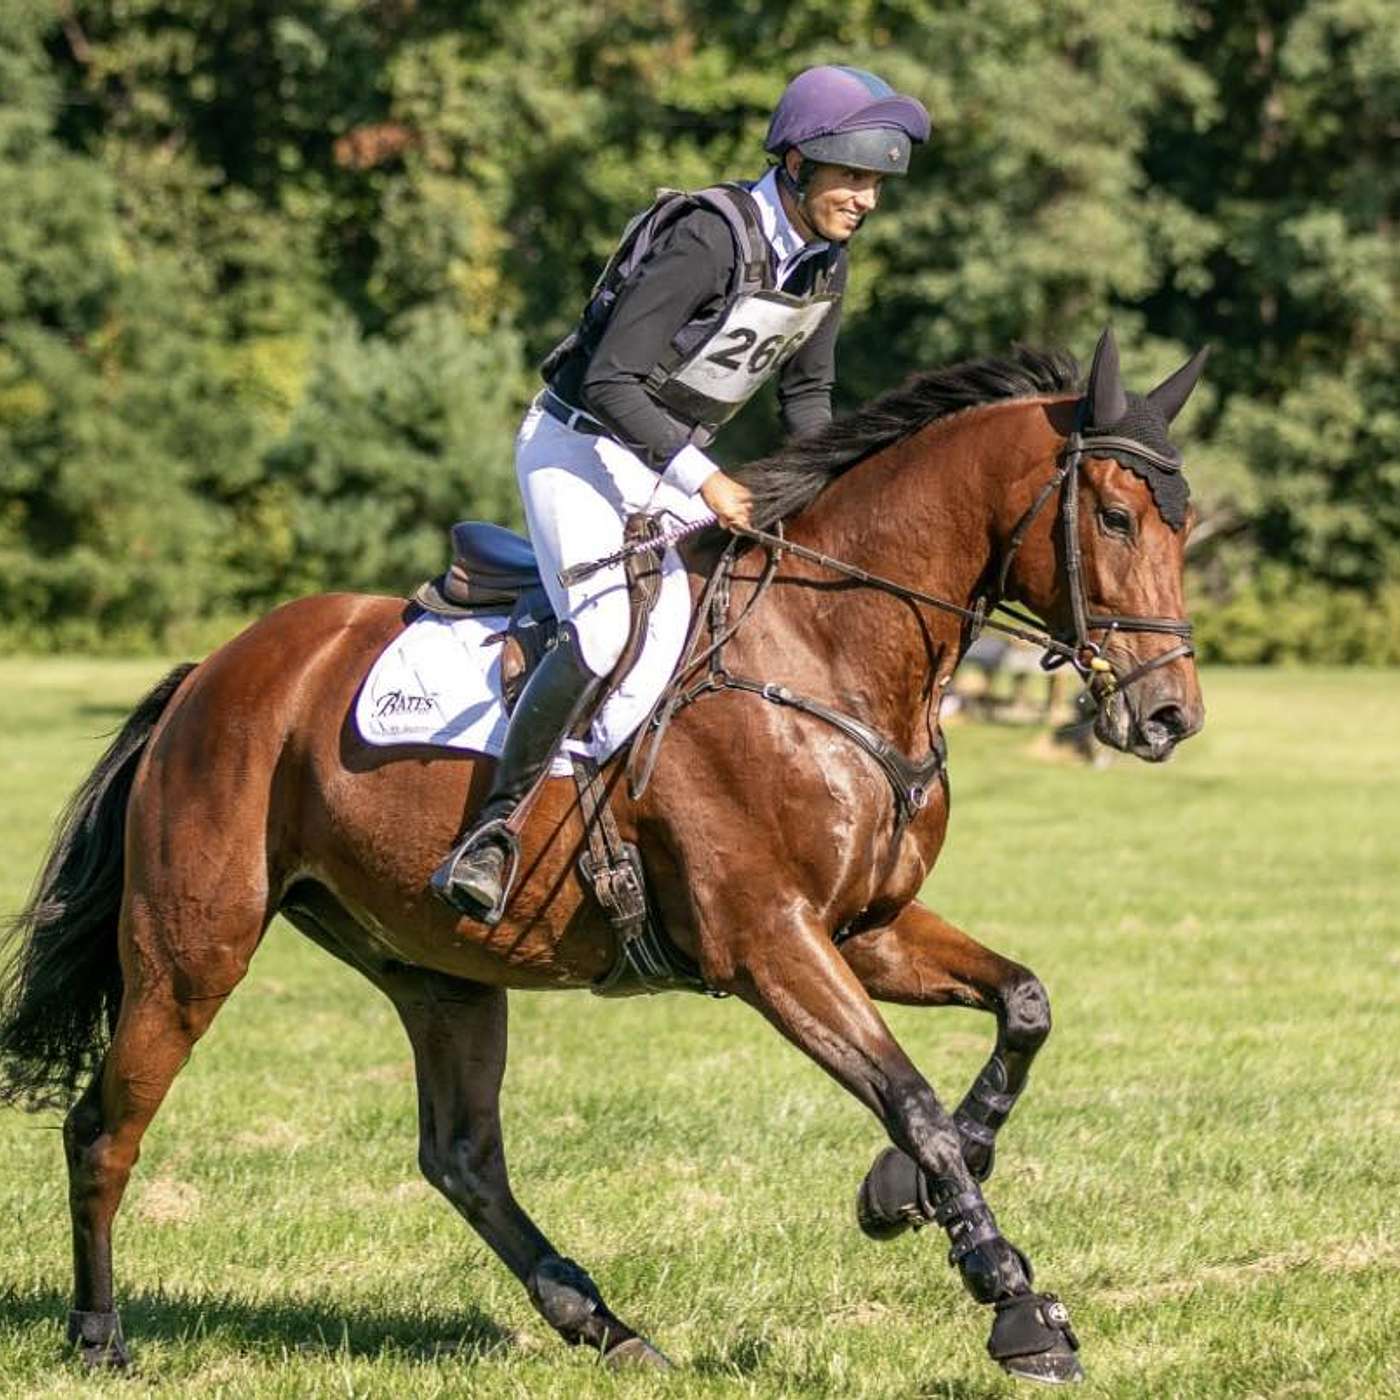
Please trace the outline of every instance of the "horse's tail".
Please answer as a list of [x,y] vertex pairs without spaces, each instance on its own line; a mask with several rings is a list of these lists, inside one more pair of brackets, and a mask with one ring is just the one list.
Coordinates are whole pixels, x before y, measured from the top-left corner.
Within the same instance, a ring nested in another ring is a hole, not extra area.
[[121,998],[122,983],[116,934],[124,881],[124,840],[127,804],[138,762],[164,709],[194,665],[186,662],[172,670],[136,707],[90,775],[74,793],[58,823],[47,859],[25,909],[5,922],[11,948],[0,976],[0,1101],[34,1110],[67,1105],[83,1081],[95,1073],[109,1044]]

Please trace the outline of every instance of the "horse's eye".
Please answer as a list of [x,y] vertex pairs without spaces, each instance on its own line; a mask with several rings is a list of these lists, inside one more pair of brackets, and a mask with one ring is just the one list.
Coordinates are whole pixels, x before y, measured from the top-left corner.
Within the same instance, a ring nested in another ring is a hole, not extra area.
[[1129,512],[1120,507],[1110,506],[1101,509],[1099,513],[1100,519],[1104,526],[1112,532],[1127,535],[1131,534],[1132,524],[1132,517]]

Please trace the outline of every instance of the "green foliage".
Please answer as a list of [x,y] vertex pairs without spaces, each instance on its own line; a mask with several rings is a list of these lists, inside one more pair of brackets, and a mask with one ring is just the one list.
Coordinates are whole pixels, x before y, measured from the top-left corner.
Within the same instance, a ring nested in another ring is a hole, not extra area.
[[[1359,615],[1400,578],[1400,256],[1400,166],[1393,160],[1400,54],[1385,0],[1154,0],[1141,4],[790,0],[715,8],[684,0],[644,7],[534,0],[235,3],[14,0],[0,16],[0,636],[155,638],[310,587],[398,588],[441,565],[444,527],[469,512],[514,518],[510,444],[538,360],[571,323],[619,228],[656,188],[759,175],[766,115],[786,79],[809,62],[864,63],[927,102],[936,136],[858,240],[840,350],[839,404],[849,407],[918,368],[1031,340],[1086,350],[1105,320],[1117,323],[1132,382],[1149,383],[1203,341],[1215,346],[1207,382],[1184,421],[1205,528],[1194,556],[1202,615],[1266,595],[1257,573],[1350,597],[1336,608]],[[768,449],[778,436],[771,400],[745,415],[720,445],[729,462]]]
[[248,499],[246,574],[267,579],[275,595],[338,589],[370,590],[390,584],[405,592],[440,567],[445,541],[438,523],[464,515],[518,522],[519,508],[512,462],[500,439],[500,425],[519,415],[522,405],[519,346],[509,333],[475,336],[451,313],[432,309],[409,319],[400,335],[367,337],[344,327],[331,330],[285,437],[267,454],[264,480]]
[[1400,584],[1388,584],[1374,592],[1329,587],[1318,581],[1302,581],[1278,564],[1265,569],[1258,580],[1238,589],[1225,603],[1199,611],[1196,642],[1203,661],[1247,664],[1400,665]]

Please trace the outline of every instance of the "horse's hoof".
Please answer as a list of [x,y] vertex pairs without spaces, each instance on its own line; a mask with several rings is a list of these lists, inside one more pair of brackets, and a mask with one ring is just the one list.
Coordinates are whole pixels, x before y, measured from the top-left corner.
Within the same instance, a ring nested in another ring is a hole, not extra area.
[[1049,1385],[1081,1383],[1085,1378],[1084,1372],[1074,1352],[1066,1347],[1037,1355],[1010,1359],[1000,1363],[1007,1373],[1017,1378]]
[[1084,1378],[1084,1366],[1079,1365],[1079,1358],[1067,1348],[1063,1351],[1041,1351],[1039,1357],[1016,1357],[1000,1363],[1002,1370],[1019,1380],[1034,1380],[1044,1386],[1077,1386]]
[[906,1154],[894,1147],[888,1147],[878,1155],[859,1188],[856,1201],[857,1225],[867,1237],[882,1241],[893,1239],[912,1227],[916,1229],[928,1223],[929,1217],[925,1212],[926,1191],[921,1190],[922,1179],[920,1169]]
[[78,1347],[80,1359],[85,1368],[95,1370],[126,1370],[130,1365],[130,1356],[125,1344],[119,1317],[116,1312],[91,1312],[72,1310],[68,1317],[67,1340]]
[[610,1369],[624,1370],[645,1369],[660,1371],[669,1371],[674,1369],[673,1363],[662,1353],[643,1338],[636,1335],[617,1344],[604,1355],[604,1364]]
[[1084,1380],[1084,1373],[1076,1355],[1079,1344],[1070,1322],[1068,1311],[1055,1295],[1026,1292],[996,1303],[996,1316],[987,1346],[989,1354],[1012,1376],[1044,1384],[1072,1384]]

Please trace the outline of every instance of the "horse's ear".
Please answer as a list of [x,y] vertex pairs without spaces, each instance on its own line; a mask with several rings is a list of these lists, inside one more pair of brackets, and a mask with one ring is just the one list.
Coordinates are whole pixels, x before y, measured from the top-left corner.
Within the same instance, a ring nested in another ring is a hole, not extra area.
[[1209,346],[1199,350],[1182,366],[1147,394],[1147,401],[1161,412],[1166,422],[1170,423],[1177,415],[1189,397],[1197,383],[1209,354]]
[[1122,383],[1118,349],[1111,327],[1104,330],[1096,347],[1088,380],[1089,424],[1103,428],[1118,422],[1127,414],[1128,404]]

